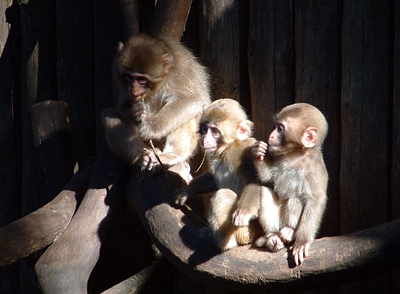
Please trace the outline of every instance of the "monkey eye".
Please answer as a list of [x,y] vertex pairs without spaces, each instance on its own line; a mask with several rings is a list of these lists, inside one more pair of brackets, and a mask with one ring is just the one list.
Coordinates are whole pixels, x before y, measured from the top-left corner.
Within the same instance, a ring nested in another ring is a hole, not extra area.
[[128,83],[132,83],[134,78],[135,77],[131,76],[133,75],[127,72],[126,72],[122,74],[123,79]]
[[219,135],[219,130],[218,129],[214,127],[210,127],[210,130],[213,136],[215,136]]
[[275,129],[276,129],[278,133],[282,133],[286,130],[285,129],[284,125],[277,123],[275,125]]
[[139,76],[140,77],[136,77],[136,81],[141,85],[143,85],[147,84],[147,79],[145,77]]

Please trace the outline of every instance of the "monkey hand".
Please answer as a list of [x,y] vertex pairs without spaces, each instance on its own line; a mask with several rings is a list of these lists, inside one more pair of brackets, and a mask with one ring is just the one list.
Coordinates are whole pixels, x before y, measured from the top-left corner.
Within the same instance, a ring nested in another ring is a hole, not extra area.
[[262,141],[258,141],[253,144],[252,149],[253,157],[258,160],[262,161],[264,158],[267,151],[268,146],[267,143],[266,143]]
[[178,189],[180,190],[176,190],[173,194],[174,203],[179,206],[183,206],[189,197],[189,191],[186,189]]
[[248,226],[250,221],[253,217],[253,214],[249,212],[244,209],[238,209],[233,213],[232,218],[232,223],[236,226]]
[[147,116],[148,110],[147,112],[147,107],[145,103],[140,101],[138,102],[133,103],[132,110],[133,108],[133,116],[134,116],[136,121],[138,122],[142,122]]
[[294,241],[295,233],[294,229],[290,227],[286,226],[280,230],[279,235],[280,238],[285,244],[290,243]]
[[301,264],[308,255],[311,242],[301,242],[295,241],[295,243],[290,248],[292,251],[293,258],[296,265],[297,265]]

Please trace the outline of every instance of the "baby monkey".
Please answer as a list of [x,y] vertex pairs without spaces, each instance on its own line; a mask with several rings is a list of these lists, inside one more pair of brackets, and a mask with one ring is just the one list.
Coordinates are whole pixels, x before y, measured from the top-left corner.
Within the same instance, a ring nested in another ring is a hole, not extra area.
[[256,141],[252,136],[252,128],[253,124],[247,117],[246,113],[237,101],[230,99],[222,99],[215,101],[204,110],[200,123],[200,129],[201,143],[206,152],[208,162],[211,170],[196,178],[186,187],[175,192],[174,197],[175,203],[180,206],[184,204],[189,197],[199,194],[215,192],[211,199],[208,214],[208,221],[213,235],[217,244],[221,250],[227,250],[236,246],[251,243],[263,234],[277,234],[279,227],[279,214],[278,199],[273,190],[259,183],[253,160],[252,147]]
[[280,227],[278,235],[284,244],[290,244],[295,264],[297,265],[303,262],[304,258],[308,256],[309,249],[319,228],[327,202],[327,195],[328,175],[323,158],[321,149],[328,130],[328,124],[323,114],[312,105],[304,103],[295,103],[284,108],[277,114],[274,129],[269,136],[268,143],[260,141],[253,144],[253,153],[258,174],[261,181],[269,181],[271,177],[270,159],[273,162],[272,175],[274,182],[274,189],[279,198],[280,212]]

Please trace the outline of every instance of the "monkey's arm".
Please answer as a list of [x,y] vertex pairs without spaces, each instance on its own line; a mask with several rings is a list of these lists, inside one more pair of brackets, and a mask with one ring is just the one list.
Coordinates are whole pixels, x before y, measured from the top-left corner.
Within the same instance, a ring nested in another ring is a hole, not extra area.
[[218,186],[216,180],[213,175],[209,172],[208,172],[192,180],[189,185],[183,188],[176,190],[173,194],[174,203],[180,206],[184,205],[188,198],[198,194],[202,194],[212,192],[218,190]]
[[143,142],[140,138],[137,133],[137,126],[129,124],[121,120],[115,108],[106,108],[102,113],[102,122],[105,129],[105,133],[107,142],[109,147],[112,152],[122,158],[127,162],[131,164],[135,163],[144,153],[145,144]]
[[301,218],[295,231],[295,241],[292,247],[291,247],[294,260],[297,265],[303,262],[304,258],[308,256],[308,253],[310,246],[314,239],[321,222],[322,216],[325,209],[327,196],[325,195],[320,195],[316,198],[310,196],[308,200],[306,200]]
[[232,218],[234,226],[244,226],[248,225],[251,219],[258,217],[258,213],[260,208],[261,186],[257,183],[250,183],[245,186],[238,200],[237,204],[237,208],[233,214]]
[[152,139],[162,139],[175,130],[198,115],[200,115],[203,109],[203,103],[200,101],[191,100],[186,98],[182,99],[172,96],[168,96],[165,100],[167,101],[157,113],[152,114],[147,111],[148,115],[143,116],[140,124],[139,125],[139,133],[142,139],[145,141]]

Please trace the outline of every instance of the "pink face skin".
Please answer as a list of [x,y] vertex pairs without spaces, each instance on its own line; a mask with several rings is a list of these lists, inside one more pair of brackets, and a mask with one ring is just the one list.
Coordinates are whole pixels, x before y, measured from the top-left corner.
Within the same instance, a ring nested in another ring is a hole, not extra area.
[[275,123],[274,129],[271,133],[268,140],[268,151],[274,153],[279,152],[281,148],[282,143],[282,139],[285,129],[285,125],[282,123]]
[[203,123],[200,127],[200,131],[202,139],[202,144],[204,149],[208,152],[215,152],[218,146],[218,142],[220,138],[221,134],[219,130],[215,127],[211,125],[208,125]]
[[134,101],[139,101],[141,100],[143,95],[150,91],[148,79],[145,75],[140,74],[136,73],[125,72],[123,76],[125,80],[125,81],[129,88],[129,92],[131,92],[133,100]]

